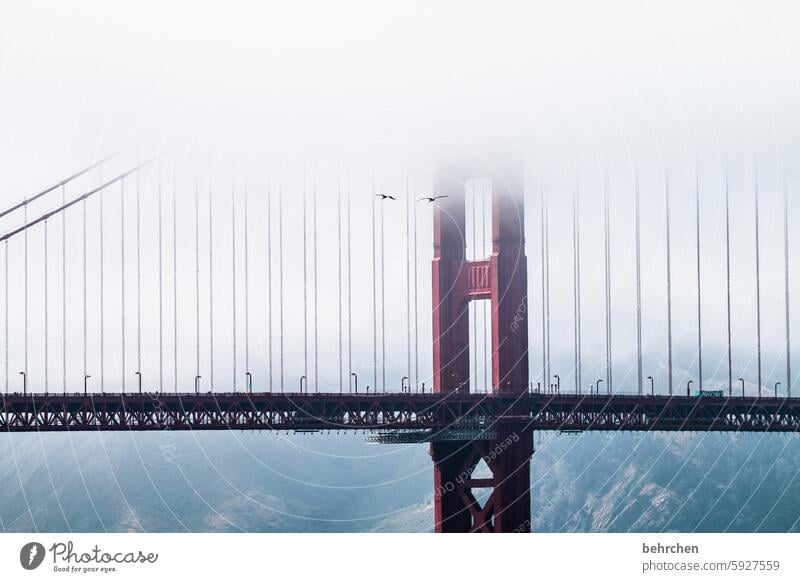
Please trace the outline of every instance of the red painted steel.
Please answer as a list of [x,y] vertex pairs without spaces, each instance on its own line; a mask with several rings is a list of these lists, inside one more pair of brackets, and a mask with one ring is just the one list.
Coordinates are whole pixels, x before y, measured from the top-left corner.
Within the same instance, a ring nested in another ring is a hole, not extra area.
[[[437,194],[447,196],[440,200],[434,214],[433,303],[433,367],[434,393],[470,393],[470,371],[468,303],[476,299],[490,299],[491,306],[492,394],[513,397],[526,393],[528,380],[527,270],[524,249],[523,167],[511,157],[495,163],[474,156],[466,156],[453,163],[445,163],[439,168]],[[533,453],[531,425],[498,422],[496,439],[432,443],[430,451],[434,464],[435,527],[437,532],[530,532],[530,459]],[[466,184],[469,179],[490,177],[492,251],[489,259],[468,261],[466,257],[465,198]],[[492,477],[476,482],[471,475],[481,458],[485,461]],[[488,495],[481,503],[472,490],[487,487]],[[524,408],[512,402],[510,415],[524,414]]]

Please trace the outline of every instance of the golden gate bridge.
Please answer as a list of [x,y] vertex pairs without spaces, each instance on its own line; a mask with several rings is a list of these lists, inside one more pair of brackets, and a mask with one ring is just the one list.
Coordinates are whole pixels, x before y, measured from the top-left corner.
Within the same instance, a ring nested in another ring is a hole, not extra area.
[[[586,389],[582,382],[580,197],[576,189],[572,196],[574,387],[570,391],[550,369],[549,207],[546,193],[541,194],[541,237],[542,381],[534,383],[529,372],[529,300],[532,295],[525,252],[524,165],[513,156],[490,159],[463,152],[457,159],[440,163],[432,196],[388,195],[373,186],[370,198],[372,365],[361,386],[353,361],[351,197],[339,187],[336,202],[336,231],[338,387],[319,390],[319,217],[316,182],[302,181],[303,373],[296,383],[287,381],[284,365],[286,328],[284,206],[287,194],[280,187],[266,195],[266,243],[260,264],[266,266],[267,292],[256,299],[268,304],[267,382],[254,382],[250,349],[252,220],[247,194],[239,216],[232,186],[230,231],[221,230],[208,193],[207,261],[201,270],[200,185],[195,186],[194,206],[188,211],[190,269],[194,292],[179,298],[178,274],[179,252],[174,173],[171,200],[165,200],[159,159],[134,166],[69,199],[65,186],[108,162],[106,158],[1,212],[0,218],[21,216],[19,225],[0,235],[4,256],[4,389],[1,394],[0,429],[6,432],[208,430],[367,431],[372,443],[427,443],[434,465],[435,529],[439,532],[530,532],[530,468],[534,431],[649,431],[796,432],[800,427],[800,399],[792,396],[789,296],[788,192],[784,190],[784,251],[786,299],[786,390],[762,390],[760,280],[757,276],[758,380],[754,395],[734,385],[731,340],[730,210],[726,193],[728,383],[723,389],[709,390],[703,383],[702,363],[700,187],[696,192],[698,390],[677,388],[673,380],[669,185],[663,190],[667,225],[668,354],[667,391],[656,393],[652,375],[646,387],[642,359],[641,233],[638,184],[635,199],[637,392],[627,394],[615,388],[612,375],[610,200],[608,181],[604,183],[603,237],[606,373]],[[408,326],[405,373],[395,391],[386,386],[385,224],[387,204],[405,205],[405,316]],[[142,335],[143,247],[140,172],[158,163],[157,223],[158,379],[143,379],[142,352],[157,351]],[[418,367],[417,306],[417,212],[410,209],[416,204],[432,211],[433,247],[431,288],[432,386],[421,383]],[[61,330],[62,382],[59,391],[50,385],[51,282],[54,261],[61,268]],[[215,287],[214,268],[224,262],[230,267],[231,337],[220,339],[214,311],[223,291]],[[29,288],[29,270],[43,268],[43,346],[33,349],[29,339],[31,304],[37,300]],[[119,309],[106,303],[108,236],[103,229],[119,228]],[[22,292],[22,332],[22,349],[10,359],[9,283]],[[105,329],[118,324],[120,383],[107,390]],[[99,254],[99,326],[89,325],[88,271],[90,251]],[[234,371],[229,387],[214,377],[214,346],[230,348]],[[178,310],[193,299],[194,345],[178,343]],[[83,345],[69,347],[83,355],[79,385],[67,372],[69,337],[79,335]],[[178,374],[179,350],[194,350],[194,384],[185,387]],[[171,201],[172,273],[165,267],[164,214]],[[22,278],[9,276],[9,243],[21,241]],[[98,249],[87,240],[87,205],[97,203]],[[169,322],[173,337],[173,386],[169,389],[164,356]],[[77,260],[67,254],[67,215],[80,224],[71,232],[79,237]],[[222,258],[213,254],[213,236],[231,236],[232,255]],[[42,353],[42,384],[30,385],[32,352]],[[30,237],[42,236],[43,263],[30,264]],[[484,308],[483,369],[479,368],[478,301]],[[51,209],[31,215],[31,204],[61,194]],[[97,342],[100,371],[89,370],[89,339]],[[208,314],[201,314],[201,276],[208,276]],[[201,354],[201,319],[207,318],[208,359]],[[756,265],[759,270],[758,187],[755,182]],[[239,322],[245,324],[244,362],[237,344]],[[118,203],[115,226],[107,225],[106,207]],[[472,473],[483,460],[492,476],[477,478]],[[48,226],[59,221],[61,239],[54,242]],[[237,260],[237,241],[243,241],[245,264]],[[19,367],[20,384],[12,389],[10,377]],[[125,318],[135,303],[135,325]],[[69,287],[75,286],[80,299],[73,303]],[[171,298],[164,283],[172,276]],[[491,491],[480,503],[478,490]],[[472,180],[480,178],[480,198]],[[164,315],[172,305],[171,321]]]

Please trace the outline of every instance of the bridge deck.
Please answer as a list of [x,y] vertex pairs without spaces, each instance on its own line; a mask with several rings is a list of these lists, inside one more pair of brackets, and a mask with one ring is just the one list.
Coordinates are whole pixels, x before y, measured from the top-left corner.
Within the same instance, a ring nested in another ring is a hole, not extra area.
[[0,394],[0,432],[62,431],[221,430],[227,429],[316,431],[329,430],[433,431],[454,430],[488,430],[500,423],[510,423],[520,430],[603,431],[710,431],[793,432],[800,429],[800,398],[750,397],[717,398],[711,397],[624,395],[526,394],[513,398],[481,394],[425,394],[391,393],[371,394],[238,392],[234,393],[57,394]]

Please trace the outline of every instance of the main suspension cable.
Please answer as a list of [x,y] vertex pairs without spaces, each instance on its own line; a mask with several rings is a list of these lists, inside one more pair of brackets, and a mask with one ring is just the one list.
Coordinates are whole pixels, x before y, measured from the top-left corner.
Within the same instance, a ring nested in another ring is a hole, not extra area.
[[1,212],[0,213],[0,219],[15,211],[26,206],[32,202],[61,187],[63,189],[69,183],[75,179],[100,166],[121,153],[121,150],[113,154],[102,159],[72,175],[36,194],[28,198]]

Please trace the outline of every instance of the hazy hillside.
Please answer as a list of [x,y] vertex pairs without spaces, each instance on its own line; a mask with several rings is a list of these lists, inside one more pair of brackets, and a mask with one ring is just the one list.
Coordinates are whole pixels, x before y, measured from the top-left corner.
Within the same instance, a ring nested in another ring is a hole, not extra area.
[[[21,531],[428,531],[432,525],[432,470],[426,446],[381,446],[364,444],[362,435],[290,435],[227,433],[160,433],[134,434],[1,435],[0,439],[0,517],[4,530]],[[532,476],[534,525],[536,531],[800,531],[800,445],[795,435],[653,435],[607,434],[561,435],[537,434]]]

